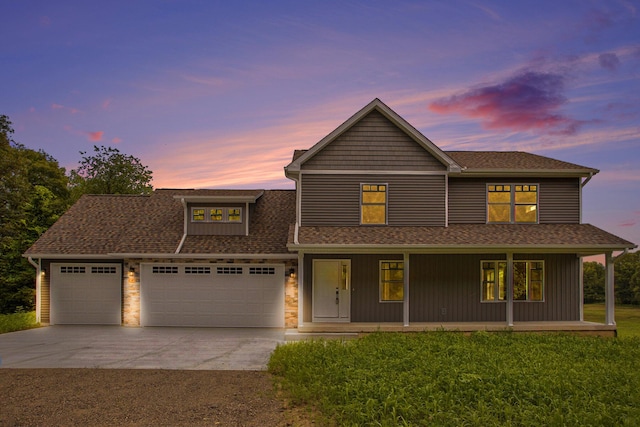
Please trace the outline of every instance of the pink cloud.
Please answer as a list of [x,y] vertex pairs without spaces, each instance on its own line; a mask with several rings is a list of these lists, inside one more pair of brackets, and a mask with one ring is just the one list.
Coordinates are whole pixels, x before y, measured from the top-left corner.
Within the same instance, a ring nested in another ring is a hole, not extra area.
[[54,103],[51,106],[51,108],[55,110],[58,109],[64,109],[65,107],[63,105]]
[[102,109],[106,110],[109,109],[110,105],[111,105],[112,99],[109,98],[105,100],[101,103]]
[[103,131],[96,131],[94,132],[86,132],[86,134],[88,137],[89,141],[96,142],[102,141],[104,133]]
[[118,144],[122,142],[122,139],[118,137],[114,137],[111,141],[113,142],[111,143]]
[[582,122],[556,112],[567,101],[563,94],[564,87],[564,76],[557,74],[527,71],[510,78],[501,83],[475,88],[461,94],[436,100],[429,105],[430,110],[436,113],[445,114],[457,113],[468,117],[480,119],[485,129],[510,129],[518,131],[536,130],[543,133],[568,135],[575,134]]

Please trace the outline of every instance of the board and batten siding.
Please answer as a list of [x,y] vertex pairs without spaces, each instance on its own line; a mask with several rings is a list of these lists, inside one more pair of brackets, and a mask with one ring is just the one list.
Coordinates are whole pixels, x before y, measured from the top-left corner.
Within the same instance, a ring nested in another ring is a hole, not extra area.
[[446,167],[442,163],[411,137],[395,125],[378,111],[372,111],[358,122],[326,146],[314,156],[302,165],[302,170],[366,170],[445,171]]
[[353,174],[341,175],[308,173],[301,176],[301,226],[360,226],[360,184],[387,184],[387,198],[388,226],[445,226],[445,175],[365,175]]
[[[506,302],[481,302],[481,273],[480,264],[482,260],[503,259],[505,257],[494,254],[474,255],[412,255],[410,259],[410,322],[493,322],[506,321]],[[580,288],[579,267],[580,259],[574,254],[514,254],[514,260],[541,260],[545,262],[544,302],[534,302],[514,301],[513,305],[514,321],[575,321],[580,319]]]
[[537,179],[533,178],[517,179],[502,179],[450,178],[448,187],[449,197],[449,224],[481,224],[486,223],[486,184],[539,184],[538,200],[539,224],[580,223],[580,182],[578,178],[551,178]]

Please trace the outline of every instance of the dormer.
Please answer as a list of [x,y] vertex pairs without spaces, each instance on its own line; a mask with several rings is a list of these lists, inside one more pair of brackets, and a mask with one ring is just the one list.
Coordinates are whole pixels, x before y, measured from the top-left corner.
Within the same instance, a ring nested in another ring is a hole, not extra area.
[[185,235],[249,235],[249,224],[252,207],[260,197],[264,194],[264,190],[209,190],[204,194],[196,194],[174,195],[175,199],[180,200],[184,208],[184,221]]

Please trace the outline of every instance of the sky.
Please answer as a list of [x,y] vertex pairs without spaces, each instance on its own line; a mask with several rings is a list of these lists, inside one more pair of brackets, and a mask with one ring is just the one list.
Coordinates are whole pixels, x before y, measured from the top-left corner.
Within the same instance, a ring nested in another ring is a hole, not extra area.
[[378,97],[443,150],[492,150],[527,151],[601,170],[583,189],[583,220],[640,245],[640,0],[508,0],[276,1],[137,1],[3,0],[0,33],[0,111],[14,123],[14,140],[32,149],[46,151],[68,170],[76,168],[83,152],[92,153],[94,145],[110,146],[139,158],[153,172],[155,188],[295,188],[282,172],[296,149],[308,149],[374,98]]

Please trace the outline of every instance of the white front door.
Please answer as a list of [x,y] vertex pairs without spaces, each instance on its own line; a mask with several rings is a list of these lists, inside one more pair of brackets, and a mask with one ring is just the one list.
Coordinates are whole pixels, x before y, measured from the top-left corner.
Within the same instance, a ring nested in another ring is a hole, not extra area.
[[350,322],[350,260],[320,259],[313,260],[313,322]]

